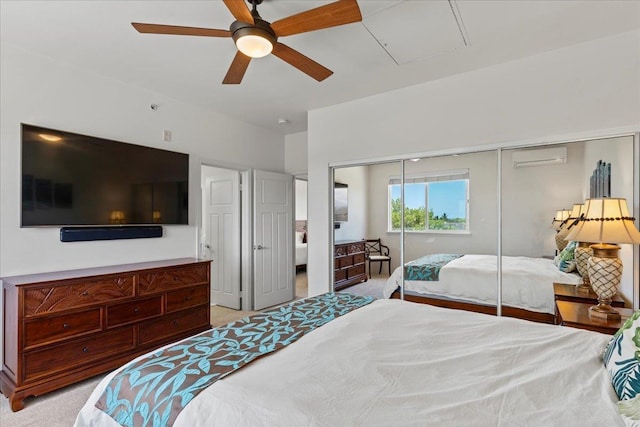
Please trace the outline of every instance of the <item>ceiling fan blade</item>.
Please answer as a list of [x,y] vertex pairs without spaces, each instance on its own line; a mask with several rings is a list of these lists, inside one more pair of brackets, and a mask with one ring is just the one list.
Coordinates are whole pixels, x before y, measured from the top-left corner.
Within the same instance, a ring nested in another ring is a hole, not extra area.
[[228,30],[224,30],[204,28],[177,26],[156,24],[140,23],[133,22],[132,25],[138,32],[143,33],[163,34],[196,36],[217,37],[231,37],[231,32]]
[[278,37],[292,35],[361,21],[362,19],[361,13],[356,0],[340,0],[335,2],[294,15],[279,20],[272,23],[271,27]]
[[253,24],[254,20],[252,15],[245,1],[246,0],[224,0],[224,2],[227,7],[236,20]]
[[245,55],[238,50],[222,83],[225,84],[239,84],[242,80],[245,73],[251,60],[251,57]]
[[277,42],[273,49],[272,53],[279,58],[293,66],[318,81],[322,81],[334,73],[325,67],[316,62],[297,51],[279,42]]

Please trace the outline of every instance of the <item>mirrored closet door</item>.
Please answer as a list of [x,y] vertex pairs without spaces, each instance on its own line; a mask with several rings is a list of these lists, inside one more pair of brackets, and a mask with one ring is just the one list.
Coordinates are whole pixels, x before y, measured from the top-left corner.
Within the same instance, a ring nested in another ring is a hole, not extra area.
[[[638,208],[637,141],[631,136],[473,152],[442,156],[425,156],[395,161],[334,168],[335,230],[335,289],[339,290],[350,276],[348,262],[363,259],[347,253],[354,248],[338,248],[339,244],[360,241],[364,247],[364,272],[360,269],[352,270],[364,275],[361,280],[384,280],[384,297],[393,296],[438,305],[517,317],[551,323],[555,315],[555,284],[575,286],[584,282],[575,265],[561,265],[558,256],[569,242],[560,245],[571,224],[582,214],[580,207],[593,195],[593,177],[603,164],[608,168],[607,197],[627,199],[631,217]],[[632,307],[637,297],[634,282],[638,280],[637,250],[630,245],[622,245],[619,255],[624,267],[619,294],[627,307]],[[552,220],[562,211],[567,217],[561,228]],[[369,244],[382,244],[381,253],[370,254]],[[348,215],[340,216],[345,207]]]

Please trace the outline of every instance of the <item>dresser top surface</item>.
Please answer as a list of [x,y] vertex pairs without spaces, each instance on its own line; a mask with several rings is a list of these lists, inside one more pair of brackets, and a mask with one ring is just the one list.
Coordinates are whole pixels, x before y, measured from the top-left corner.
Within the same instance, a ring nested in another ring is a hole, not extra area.
[[356,243],[360,243],[364,241],[365,240],[359,239],[351,239],[347,240],[339,240],[334,242],[335,245],[340,245]]
[[211,262],[209,260],[194,258],[180,258],[176,259],[172,259],[135,263],[115,265],[62,271],[29,274],[4,277],[0,278],[4,282],[16,285],[39,283],[85,277],[97,276],[109,274],[116,274],[126,272],[168,267],[179,266],[203,262]]

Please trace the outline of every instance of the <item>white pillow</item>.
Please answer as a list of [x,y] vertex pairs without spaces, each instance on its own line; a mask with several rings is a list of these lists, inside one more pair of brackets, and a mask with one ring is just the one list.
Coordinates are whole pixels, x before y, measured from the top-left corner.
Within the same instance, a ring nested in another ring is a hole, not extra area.
[[304,232],[302,232],[296,231],[296,244],[302,244],[304,240]]

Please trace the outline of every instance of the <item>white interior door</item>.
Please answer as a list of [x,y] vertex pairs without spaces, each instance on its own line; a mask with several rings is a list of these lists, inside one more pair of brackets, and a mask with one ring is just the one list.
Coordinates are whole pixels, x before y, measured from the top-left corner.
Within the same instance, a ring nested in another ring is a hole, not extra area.
[[211,268],[211,301],[215,304],[235,309],[240,309],[241,301],[241,254],[240,175],[238,171],[227,170],[203,167],[204,197],[203,227],[204,231],[204,254],[212,259]]
[[291,175],[262,171],[254,171],[254,240],[254,309],[258,310],[283,303],[295,298],[293,241],[294,219],[293,180]]

